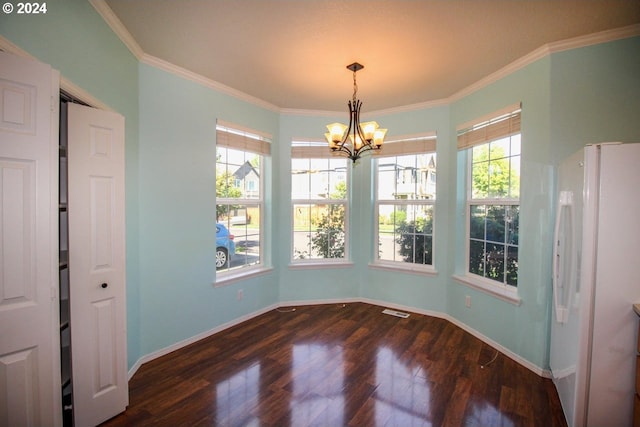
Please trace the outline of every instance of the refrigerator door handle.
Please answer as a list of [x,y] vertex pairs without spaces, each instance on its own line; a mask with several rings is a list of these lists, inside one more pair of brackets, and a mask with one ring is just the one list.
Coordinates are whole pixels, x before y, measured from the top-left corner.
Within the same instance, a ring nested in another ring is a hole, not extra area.
[[[556,317],[557,323],[565,323],[568,321],[571,304],[571,300],[574,292],[575,264],[574,259],[576,248],[574,248],[575,231],[573,191],[561,191],[559,196],[554,233],[553,264],[553,293]],[[565,225],[563,229],[562,224],[567,224],[569,228]]]

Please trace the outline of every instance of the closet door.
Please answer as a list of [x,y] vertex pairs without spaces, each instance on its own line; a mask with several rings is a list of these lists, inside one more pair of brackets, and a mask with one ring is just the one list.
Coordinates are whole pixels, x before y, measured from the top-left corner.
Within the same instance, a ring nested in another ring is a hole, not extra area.
[[96,425],[124,411],[128,403],[126,335],[124,209],[124,118],[118,114],[69,103],[68,112],[68,199],[70,304],[74,408],[75,426]]
[[60,399],[59,342],[57,302],[57,166],[58,148],[57,139],[59,74],[47,65],[0,51],[0,426],[28,426],[59,425],[61,421]]

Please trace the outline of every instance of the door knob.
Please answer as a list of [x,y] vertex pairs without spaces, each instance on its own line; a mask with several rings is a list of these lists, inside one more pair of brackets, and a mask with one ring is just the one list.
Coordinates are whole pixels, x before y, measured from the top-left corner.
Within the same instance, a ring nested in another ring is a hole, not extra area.
[[108,287],[108,284],[106,283],[102,283],[101,285],[101,289],[102,288],[104,289]]

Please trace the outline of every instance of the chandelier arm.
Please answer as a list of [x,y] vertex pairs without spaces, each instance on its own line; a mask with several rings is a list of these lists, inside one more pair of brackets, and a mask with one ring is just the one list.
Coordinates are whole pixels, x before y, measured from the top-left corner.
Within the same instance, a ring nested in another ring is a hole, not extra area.
[[349,122],[347,130],[344,135],[342,140],[340,144],[340,150],[346,153],[350,156],[353,154],[347,143],[348,140],[354,124],[354,110],[356,107],[355,102],[354,104],[350,101],[348,102],[349,114]]
[[[352,63],[346,67],[353,72],[353,98],[348,102],[349,112],[349,124],[343,136],[341,141],[337,142],[336,140],[331,141],[329,136],[326,137],[329,140],[331,151],[350,158],[355,163],[360,158],[361,154],[371,150],[380,150],[382,143],[381,140],[378,145],[375,145],[376,140],[374,134],[370,134],[369,140],[365,138],[365,132],[360,125],[360,114],[362,103],[357,97],[357,83],[356,74],[358,70],[364,68],[360,63]],[[364,123],[367,128],[367,134],[370,133],[369,127],[370,123]],[[377,123],[372,122],[375,126],[374,130],[377,129]]]
[[357,107],[355,120],[354,133],[354,139],[356,135],[359,136],[363,146],[368,144],[368,141],[366,140],[364,135],[360,126],[360,112],[362,104],[361,100],[357,100]]

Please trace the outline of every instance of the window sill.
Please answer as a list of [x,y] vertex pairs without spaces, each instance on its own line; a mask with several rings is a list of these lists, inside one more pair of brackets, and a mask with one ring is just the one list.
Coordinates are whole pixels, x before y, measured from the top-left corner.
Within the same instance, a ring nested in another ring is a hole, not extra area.
[[243,280],[248,279],[269,273],[273,271],[273,267],[262,267],[253,268],[245,270],[242,270],[219,274],[216,275],[216,280],[213,285],[216,287],[222,287]]
[[517,289],[510,286],[491,283],[481,278],[477,278],[470,275],[452,275],[453,279],[462,284],[473,288],[490,295],[517,306],[521,304],[522,300],[517,294]]
[[291,270],[300,270],[317,269],[340,268],[349,268],[354,266],[354,263],[350,261],[342,261],[328,262],[324,260],[318,260],[316,261],[308,261],[291,263],[287,266]]
[[437,276],[438,274],[437,270],[432,266],[426,266],[417,264],[407,263],[397,263],[399,262],[391,263],[377,262],[373,262],[368,264],[369,268],[378,270],[399,272],[398,271],[414,274],[428,276]]

